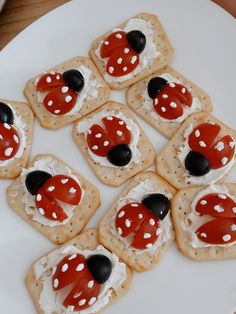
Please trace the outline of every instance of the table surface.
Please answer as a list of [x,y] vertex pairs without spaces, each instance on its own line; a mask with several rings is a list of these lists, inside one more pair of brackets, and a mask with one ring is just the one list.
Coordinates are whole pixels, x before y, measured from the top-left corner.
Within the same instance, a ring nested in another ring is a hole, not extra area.
[[[3,10],[0,14],[0,50],[12,39],[25,28],[37,19],[48,12],[71,0],[8,0]],[[228,11],[236,18],[236,0],[213,0],[218,4],[223,7]]]

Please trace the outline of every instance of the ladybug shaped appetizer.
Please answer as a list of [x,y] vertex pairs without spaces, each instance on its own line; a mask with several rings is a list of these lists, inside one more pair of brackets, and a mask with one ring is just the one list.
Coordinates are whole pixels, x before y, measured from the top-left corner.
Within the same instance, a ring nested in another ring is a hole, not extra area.
[[198,238],[202,241],[209,244],[220,245],[230,243],[236,241],[236,204],[234,200],[225,193],[211,193],[203,196],[197,203],[195,207],[196,213],[201,216],[210,216],[212,219],[201,225],[195,232]]
[[58,291],[70,285],[72,285],[68,294],[63,302],[64,308],[69,308],[73,307],[73,311],[81,311],[93,305],[97,300],[101,292],[103,286],[110,277],[112,270],[112,264],[110,260],[107,256],[100,254],[91,255],[86,258],[81,254],[72,254],[67,256],[62,260],[59,263],[56,267],[52,279],[52,286],[54,291]]
[[235,153],[235,141],[233,137],[229,135],[226,135],[221,138],[216,139],[222,127],[218,124],[204,123],[195,127],[191,133],[188,138],[188,143],[190,150],[185,159],[185,167],[189,172],[193,176],[201,176],[207,174],[211,169],[214,170],[221,168],[229,164],[234,157]]
[[68,176],[64,175],[52,175],[44,171],[39,170],[35,170],[27,174],[25,182],[26,187],[30,194],[35,195],[35,205],[40,215],[41,215],[50,220],[55,221],[62,222],[69,217],[68,216],[60,203],[60,201],[70,205],[78,205],[80,202],[82,193],[79,184],[72,178]]
[[14,115],[11,108],[6,104],[1,102],[0,103],[0,161],[3,161],[8,160],[14,157],[18,151],[19,150],[21,139],[20,141],[20,136],[17,130],[14,126]]
[[151,248],[158,238],[161,231],[160,226],[160,220],[163,220],[166,216],[168,214],[170,205],[168,198],[164,195],[159,193],[155,193],[143,198],[142,202],[135,202],[129,203],[122,207],[116,215],[115,224],[118,234],[122,237],[126,237],[131,234],[134,235],[130,246],[136,249],[143,250],[149,248]]
[[43,93],[47,93],[43,100],[44,107],[52,114],[57,115],[63,115],[69,112],[75,105],[80,93],[84,86],[84,78],[81,72],[75,69],[70,69],[63,73],[51,71],[43,74],[39,79],[36,85],[36,91]]
[[100,124],[95,124],[91,126],[88,132],[87,139],[88,147],[95,155],[107,158],[111,164],[120,167],[127,165],[131,161],[132,157],[132,152],[129,146],[131,139],[131,133],[126,123],[121,119],[117,117],[113,116],[108,116],[101,119],[104,128]]
[[109,35],[103,42],[101,46],[100,51],[101,58],[108,58],[108,61],[106,65],[106,72],[110,75],[116,77],[122,76],[126,75],[130,73],[138,66],[139,62],[139,54],[142,53],[146,45],[146,37],[141,31],[137,30],[133,30],[128,32],[121,31],[117,31]]
[[169,82],[165,79],[161,77],[153,77],[149,82],[147,88],[148,94],[151,99],[153,99],[153,107],[158,115],[163,118],[169,120],[175,120],[182,116],[184,112],[184,106],[191,107],[192,103],[192,96],[186,87],[182,85],[177,83]]

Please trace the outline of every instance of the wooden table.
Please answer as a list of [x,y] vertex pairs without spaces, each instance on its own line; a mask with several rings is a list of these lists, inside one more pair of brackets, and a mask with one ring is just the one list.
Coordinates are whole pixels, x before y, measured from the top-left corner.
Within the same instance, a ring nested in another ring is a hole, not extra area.
[[[6,5],[3,10],[0,14],[0,50],[12,39],[21,31],[27,26],[40,17],[58,6],[65,3],[70,0],[7,0]],[[236,0],[213,0],[218,4],[223,7],[230,12],[236,18]]]
[[0,14],[0,50],[12,39],[20,32],[26,27],[41,16],[45,14],[55,8],[69,1],[70,0],[7,0],[6,4],[3,10]]

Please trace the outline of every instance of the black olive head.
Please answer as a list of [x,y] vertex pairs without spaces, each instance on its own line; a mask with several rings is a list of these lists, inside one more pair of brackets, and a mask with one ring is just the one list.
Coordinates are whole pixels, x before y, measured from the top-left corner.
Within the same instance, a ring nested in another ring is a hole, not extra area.
[[168,82],[167,81],[167,80],[161,77],[153,77],[149,82],[147,88],[149,97],[152,99],[154,99],[157,95],[163,88]]
[[12,111],[10,107],[6,104],[2,102],[0,102],[0,122],[3,123],[11,124],[11,126],[14,122],[14,116]]
[[168,199],[165,195],[158,193],[154,193],[156,194],[152,194],[146,197],[142,200],[143,205],[149,209],[152,213],[160,219],[163,220],[168,213],[169,212],[170,204],[169,200]]
[[195,151],[190,151],[186,157],[185,162],[185,167],[189,172],[191,175],[196,176],[201,176],[207,174],[211,169],[211,167],[209,161],[201,154]]
[[50,174],[44,171],[38,170],[37,170],[30,172],[26,177],[25,184],[30,194],[35,195],[37,194],[37,192],[43,185],[48,179],[52,177]]
[[105,256],[100,254],[96,254],[89,257],[88,257],[86,262],[89,270],[90,272],[93,276],[96,281],[101,284],[105,283],[109,278],[111,274],[112,270],[112,264],[109,258]]
[[114,165],[121,167],[126,165],[131,161],[132,157],[132,152],[128,144],[121,144],[114,147],[108,152],[108,156],[107,157],[110,162]]
[[84,85],[84,78],[82,74],[82,73],[75,69],[70,69],[72,70],[68,70],[63,73],[63,77],[68,87],[72,89],[73,91],[78,93],[83,89]]
[[144,34],[141,31],[135,30],[128,32],[126,36],[129,43],[131,47],[135,52],[139,54],[140,53],[143,51],[146,45],[146,38]]

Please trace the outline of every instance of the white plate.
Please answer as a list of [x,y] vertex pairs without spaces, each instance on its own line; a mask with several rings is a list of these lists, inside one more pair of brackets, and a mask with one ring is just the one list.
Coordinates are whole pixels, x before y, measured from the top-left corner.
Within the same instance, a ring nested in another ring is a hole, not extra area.
[[[174,66],[208,92],[212,97],[214,108],[214,114],[232,127],[235,127],[236,107],[235,98],[236,48],[235,43],[236,33],[235,20],[210,1],[200,0],[175,0],[171,1],[161,0],[121,0],[117,1],[103,0],[96,1],[86,0],[72,1],[41,18],[18,36],[0,54],[0,97],[4,98],[24,100],[22,91],[28,79],[54,65],[77,55],[87,55],[91,41],[99,35],[126,19],[142,11],[156,13],[161,20],[175,48]],[[179,313],[184,314],[231,314],[236,306],[235,260],[211,262],[193,262],[178,252],[174,244],[154,271],[135,275],[130,292],[106,312],[115,314],[126,313],[142,314],[146,312],[165,314]],[[24,278],[28,268],[33,261],[55,246],[10,210],[6,202],[5,189],[11,181],[0,181],[0,190],[0,310],[2,314],[14,313],[23,314],[31,314],[36,312],[24,284]],[[71,137],[71,125],[57,131],[42,129],[36,120],[32,156],[38,153],[53,153],[63,159],[89,179],[100,189],[102,200],[101,206],[88,226],[95,226],[123,188],[111,188],[100,183],[86,163]],[[159,152],[167,141],[143,121],[139,119]],[[124,92],[113,92],[110,98],[124,101]],[[231,182],[236,179],[236,170],[228,178]]]

